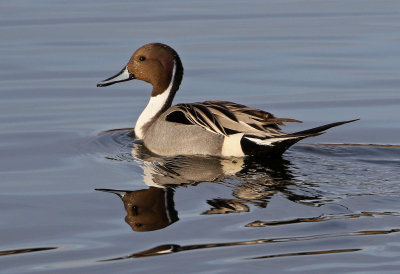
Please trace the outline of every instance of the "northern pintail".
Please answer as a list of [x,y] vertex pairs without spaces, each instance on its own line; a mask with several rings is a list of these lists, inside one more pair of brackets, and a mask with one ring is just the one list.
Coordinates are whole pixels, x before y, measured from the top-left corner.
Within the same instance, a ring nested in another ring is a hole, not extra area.
[[333,123],[294,133],[285,133],[280,130],[280,126],[285,122],[301,122],[294,119],[278,118],[270,113],[232,102],[222,101],[209,101],[193,103],[172,105],[173,99],[181,83],[184,70],[179,56],[174,49],[164,44],[158,43],[150,43],[139,48],[133,55],[126,66],[117,74],[97,84],[98,88],[125,81],[136,79],[146,81],[153,86],[151,97],[146,107],[137,120],[134,131],[136,138],[143,140],[146,147],[154,153],[165,156],[182,155],[210,155],[228,157],[233,156],[238,157],[261,154],[267,156],[275,156],[280,155],[292,145],[304,138],[322,134],[324,130],[347,123],[355,121],[353,120]]

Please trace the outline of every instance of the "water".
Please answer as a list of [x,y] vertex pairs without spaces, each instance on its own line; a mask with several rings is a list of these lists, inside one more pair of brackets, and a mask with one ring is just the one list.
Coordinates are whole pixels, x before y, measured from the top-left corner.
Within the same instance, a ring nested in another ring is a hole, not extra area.
[[[398,273],[400,248],[400,156],[399,88],[400,84],[400,6],[398,1],[269,1],[112,1],[21,1],[0,2],[0,78],[1,82],[0,95],[0,273],[88,273],[165,272],[171,273],[198,272],[222,273],[265,272],[335,273],[340,272],[375,273]],[[302,142],[274,161],[185,157],[169,158],[156,157],[131,138],[128,129],[111,131],[120,128],[131,128],[148,100],[150,86],[137,81],[100,89],[95,84],[119,71],[135,49],[154,40],[169,44],[179,52],[185,68],[185,77],[174,103],[227,99],[270,111],[278,116],[304,120],[303,124],[290,125],[285,131],[294,131],[330,122],[360,118],[358,122],[332,129],[326,134]],[[358,144],[375,146],[335,145],[325,144]]]

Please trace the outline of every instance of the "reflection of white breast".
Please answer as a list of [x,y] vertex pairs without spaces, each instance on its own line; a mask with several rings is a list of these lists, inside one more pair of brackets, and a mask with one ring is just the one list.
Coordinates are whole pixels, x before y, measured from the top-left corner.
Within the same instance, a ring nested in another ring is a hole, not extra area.
[[150,162],[144,162],[144,163],[142,166],[144,173],[143,177],[144,181],[147,186],[151,187],[151,186],[159,188],[164,188],[164,186],[162,184],[156,183],[156,181],[154,177],[156,176],[157,171],[154,164]]
[[234,175],[242,169],[244,162],[243,158],[237,158],[225,159],[214,157],[188,156],[168,157],[159,157],[140,152],[141,146],[136,144],[132,151],[132,156],[138,161],[144,172],[143,178],[146,185],[160,188],[164,188],[165,185],[170,185],[191,184],[199,182],[215,181],[216,180],[220,181],[226,177]]

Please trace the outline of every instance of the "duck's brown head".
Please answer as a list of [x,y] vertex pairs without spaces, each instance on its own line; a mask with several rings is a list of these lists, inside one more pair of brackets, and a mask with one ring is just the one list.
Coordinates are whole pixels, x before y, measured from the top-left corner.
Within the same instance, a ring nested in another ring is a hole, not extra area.
[[152,96],[156,96],[162,93],[170,87],[174,92],[178,89],[182,79],[183,73],[183,69],[181,61],[175,50],[165,44],[157,43],[150,43],[141,47],[133,54],[128,63],[119,73],[97,84],[98,87],[102,87],[114,84],[119,82],[128,81],[134,79],[142,80],[152,84],[153,88]]

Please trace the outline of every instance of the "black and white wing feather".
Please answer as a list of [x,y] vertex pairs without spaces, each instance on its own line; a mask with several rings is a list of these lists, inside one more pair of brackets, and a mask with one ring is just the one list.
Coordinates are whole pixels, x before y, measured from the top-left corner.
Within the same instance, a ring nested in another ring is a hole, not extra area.
[[231,102],[221,101],[204,101],[206,102],[187,104],[179,104],[173,107],[173,110],[167,115],[166,120],[170,122],[198,125],[211,132],[226,136],[237,133],[253,134],[259,136],[274,136],[281,135],[280,129],[279,125],[283,125],[283,122],[301,122],[293,119],[281,118],[277,118],[270,113]]

